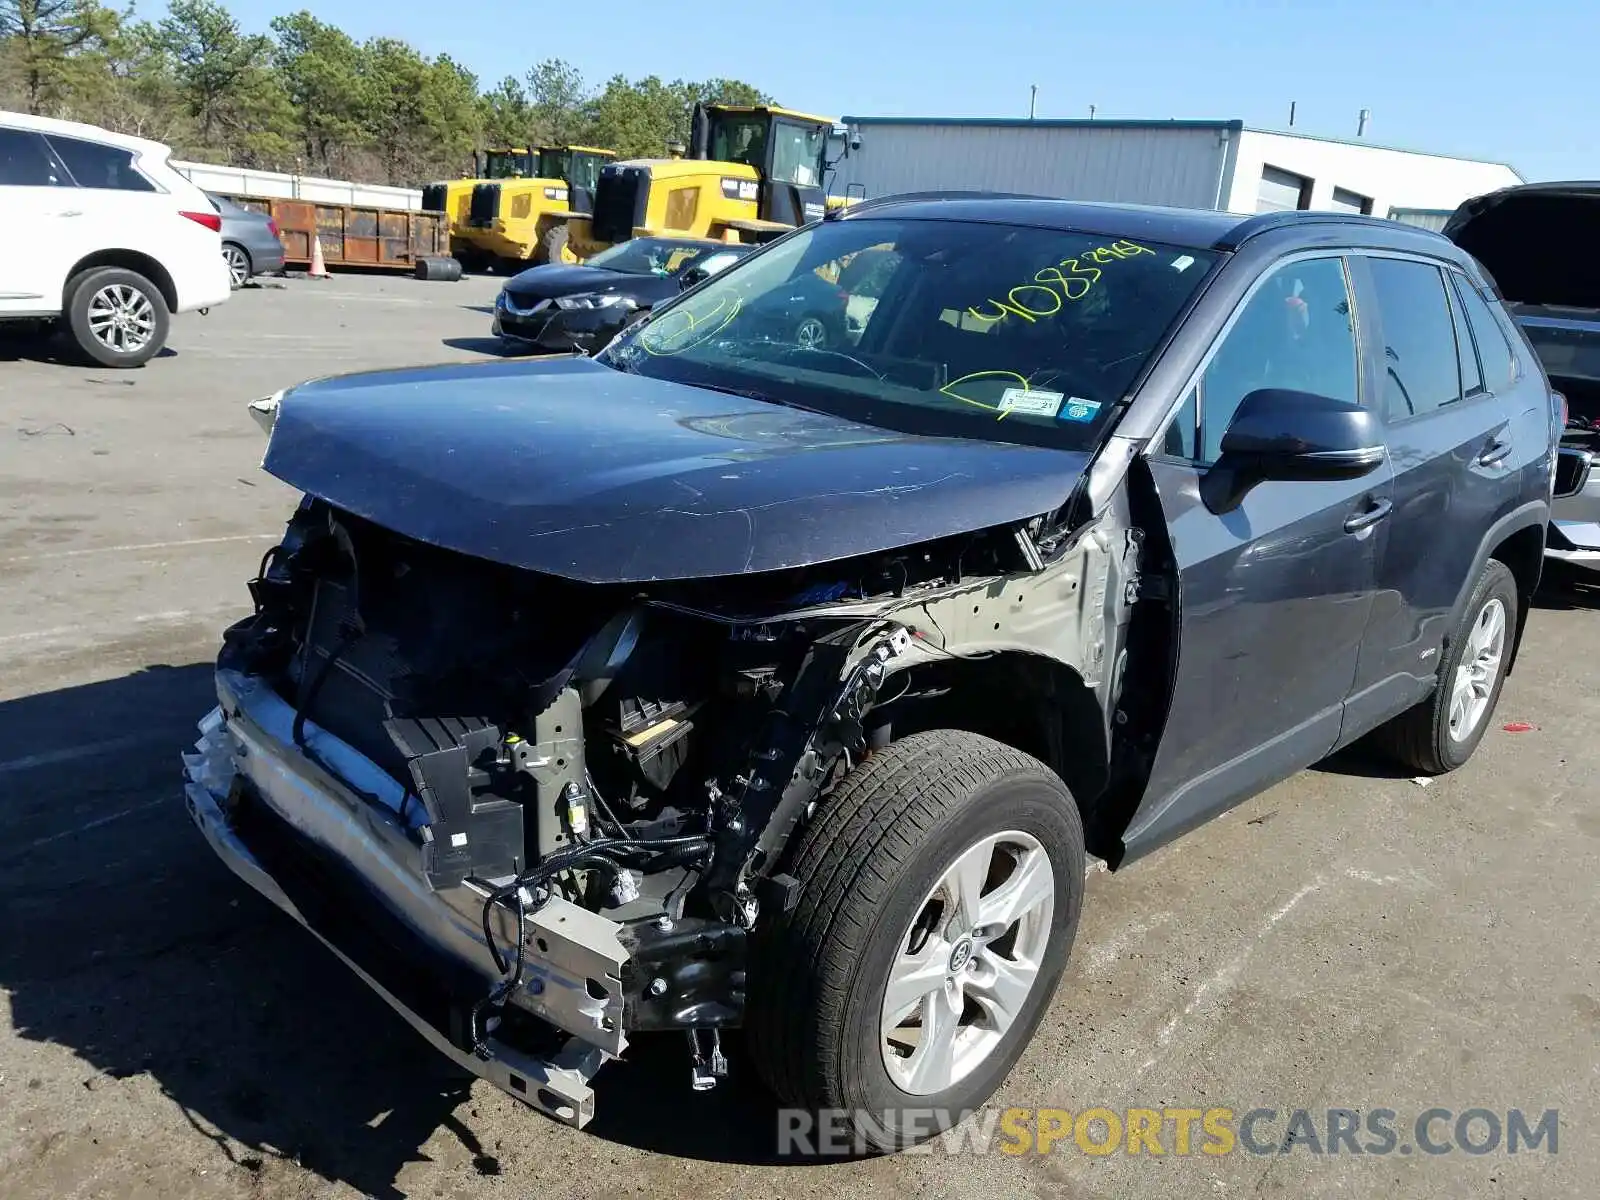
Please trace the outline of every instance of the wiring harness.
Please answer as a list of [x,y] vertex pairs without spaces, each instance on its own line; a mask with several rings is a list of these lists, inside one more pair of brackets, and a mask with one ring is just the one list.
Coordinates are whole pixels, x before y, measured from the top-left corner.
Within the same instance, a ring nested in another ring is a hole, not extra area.
[[[605,870],[615,876],[633,866],[648,870],[708,854],[712,843],[701,834],[652,840],[619,837],[584,842],[546,857],[542,862],[489,892],[481,909],[481,931],[501,980],[472,1007],[469,1026],[473,1051],[483,1061],[493,1057],[488,1042],[490,1012],[502,1010],[512,995],[522,986],[526,967],[524,925],[528,916],[542,908],[552,896],[551,884],[561,873],[582,868]],[[498,905],[508,907],[516,918],[514,947],[507,953],[499,943],[493,928],[493,912]]]

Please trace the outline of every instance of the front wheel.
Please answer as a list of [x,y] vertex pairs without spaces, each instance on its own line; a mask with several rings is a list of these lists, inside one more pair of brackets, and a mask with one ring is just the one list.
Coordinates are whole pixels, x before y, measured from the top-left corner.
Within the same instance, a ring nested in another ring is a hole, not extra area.
[[1497,560],[1490,560],[1482,570],[1456,629],[1451,633],[1435,690],[1430,697],[1379,729],[1379,738],[1392,757],[1411,770],[1428,775],[1447,773],[1465,764],[1483,738],[1502,689],[1517,626],[1519,602],[1516,581],[1509,568]]
[[136,272],[121,268],[96,268],[85,272],[70,283],[66,318],[76,344],[91,361],[107,367],[129,368],[143,365],[165,345],[169,324],[169,311],[161,292],[152,282]]
[[568,226],[563,222],[550,225],[540,237],[535,258],[536,264],[557,264],[576,261],[575,257],[568,248],[569,234]]
[[826,349],[831,339],[828,324],[823,318],[814,314],[810,314],[801,318],[793,330],[793,339],[796,344],[805,349],[812,350]]
[[1054,993],[1074,937],[1082,901],[1085,857],[1080,814],[1060,779],[1039,761],[1000,743],[964,731],[940,730],[912,735],[870,756],[827,798],[802,836],[787,869],[801,884],[795,908],[759,918],[751,950],[747,1030],[752,1059],[782,1102],[814,1111],[843,1110],[863,1145],[885,1152],[904,1148],[958,1122],[989,1099],[1024,1050]]

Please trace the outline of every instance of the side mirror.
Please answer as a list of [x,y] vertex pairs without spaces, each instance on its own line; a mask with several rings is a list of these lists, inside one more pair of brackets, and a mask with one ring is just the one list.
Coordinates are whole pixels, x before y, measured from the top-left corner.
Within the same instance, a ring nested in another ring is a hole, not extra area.
[[683,271],[678,275],[680,291],[686,291],[709,277],[711,273],[699,266],[694,266]]
[[1385,440],[1375,415],[1359,405],[1312,393],[1283,389],[1262,389],[1246,394],[1222,439],[1220,464],[1256,480],[1326,480],[1359,478],[1377,468],[1386,458]]

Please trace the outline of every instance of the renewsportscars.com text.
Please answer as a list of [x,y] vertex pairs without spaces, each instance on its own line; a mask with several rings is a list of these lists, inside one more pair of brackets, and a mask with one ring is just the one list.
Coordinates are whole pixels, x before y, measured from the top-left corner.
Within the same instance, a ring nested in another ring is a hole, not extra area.
[[871,1146],[857,1131],[864,1125],[898,1124],[910,1137],[927,1138],[906,1153],[1039,1155],[1054,1154],[1179,1156],[1270,1155],[1485,1155],[1559,1152],[1559,1110],[1496,1109],[1486,1106],[1430,1107],[1408,1117],[1388,1107],[1314,1109],[1258,1107],[1242,1111],[1226,1107],[1094,1108],[1075,1110],[1057,1108],[982,1110],[936,1137],[930,1136],[949,1123],[947,1113],[937,1109],[901,1109],[892,1114],[851,1113],[845,1110],[779,1110],[776,1148],[780,1155],[864,1154]]

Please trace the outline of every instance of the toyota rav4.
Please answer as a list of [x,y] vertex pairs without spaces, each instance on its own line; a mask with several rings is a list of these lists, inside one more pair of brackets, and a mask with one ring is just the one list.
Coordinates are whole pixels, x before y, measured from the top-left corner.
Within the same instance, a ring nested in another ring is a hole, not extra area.
[[[319,937],[440,1050],[517,1098],[574,1125],[593,1113],[592,1075],[638,1037],[669,1031],[686,1040],[694,1087],[726,1071],[720,1035],[740,1026],[753,1066],[786,1104],[848,1110],[866,1143],[896,1149],[984,1103],[1026,1047],[1062,976],[1081,911],[1088,853],[1117,868],[1369,732],[1412,773],[1459,768],[1485,735],[1540,573],[1560,421],[1549,383],[1476,262],[1442,236],[1371,219],[1304,213],[1234,216],[1007,197],[935,196],[865,203],[789,234],[656,310],[592,358],[411,369],[315,381],[255,405],[271,428],[263,468],[305,495],[252,584],[255,614],[227,631],[216,674],[219,703],[185,761],[192,818],[231,868]],[[872,288],[827,342],[787,336],[764,302],[810,276],[843,287],[870,251]]]

